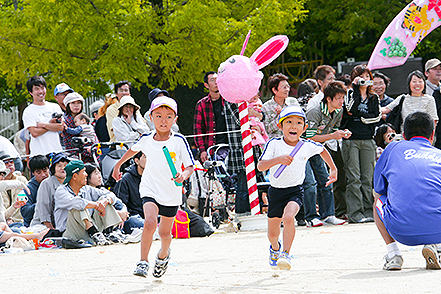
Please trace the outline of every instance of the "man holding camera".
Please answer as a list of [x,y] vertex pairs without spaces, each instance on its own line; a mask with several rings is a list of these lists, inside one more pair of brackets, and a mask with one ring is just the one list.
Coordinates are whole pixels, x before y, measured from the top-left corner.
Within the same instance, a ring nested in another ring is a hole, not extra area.
[[30,144],[30,155],[33,156],[40,154],[47,154],[51,152],[60,152],[62,149],[59,138],[58,132],[63,130],[63,122],[61,121],[57,122],[57,118],[52,114],[63,113],[58,104],[52,103],[45,101],[46,91],[46,82],[42,76],[33,76],[28,80],[26,84],[28,90],[34,101],[23,111],[23,118],[24,128],[29,130],[31,135]]

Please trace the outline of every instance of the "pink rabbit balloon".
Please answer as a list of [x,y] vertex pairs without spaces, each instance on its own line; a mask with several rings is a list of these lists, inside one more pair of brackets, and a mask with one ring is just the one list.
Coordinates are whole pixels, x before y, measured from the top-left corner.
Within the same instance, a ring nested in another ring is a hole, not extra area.
[[259,69],[263,68],[279,56],[286,48],[289,41],[287,36],[279,35],[271,38],[257,49],[250,58],[240,55],[234,55],[229,58],[219,66],[218,72],[217,83],[220,94],[223,98],[232,103],[237,103],[247,101],[254,97],[258,92],[260,87],[263,74]]

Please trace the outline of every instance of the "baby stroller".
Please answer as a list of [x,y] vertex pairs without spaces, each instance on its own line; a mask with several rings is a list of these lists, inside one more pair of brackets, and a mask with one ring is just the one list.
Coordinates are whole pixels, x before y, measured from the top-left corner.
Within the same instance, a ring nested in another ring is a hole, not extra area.
[[[116,183],[112,176],[114,166],[122,157],[129,148],[125,143],[113,142],[108,142],[102,143],[93,144],[91,148],[93,152],[95,164],[100,167],[101,172],[103,179],[103,183],[105,188],[112,190]],[[101,152],[101,148],[109,148],[110,150],[100,161],[99,159]],[[128,160],[121,166],[121,171],[125,171],[125,169],[131,165],[132,161]]]
[[222,221],[228,221],[230,208],[234,205],[234,197],[235,193],[234,186],[234,177],[228,174],[225,162],[227,160],[230,147],[226,144],[220,144],[211,147],[207,150],[208,160],[204,162],[203,166],[205,170],[203,178],[207,183],[207,192],[205,196],[199,199],[200,202],[199,207],[203,216],[211,215],[212,224],[217,229]]

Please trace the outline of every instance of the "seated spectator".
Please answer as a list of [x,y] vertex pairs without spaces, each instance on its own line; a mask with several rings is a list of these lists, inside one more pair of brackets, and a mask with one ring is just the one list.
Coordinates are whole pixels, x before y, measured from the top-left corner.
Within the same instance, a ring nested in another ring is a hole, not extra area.
[[63,182],[66,176],[64,168],[70,160],[62,153],[56,153],[51,159],[50,171],[51,175],[50,177],[42,181],[38,190],[37,194],[37,198],[34,215],[31,224],[31,226],[42,224],[51,230],[55,230],[54,209],[54,195],[56,190]]
[[37,239],[41,241],[45,235],[46,235],[49,230],[49,229],[44,230],[38,233],[27,234],[17,233],[13,232],[9,226],[5,223],[4,222],[0,222],[0,243],[4,243],[12,237],[21,237],[27,240],[30,240]]
[[[23,219],[20,212],[19,208],[25,204],[25,203],[17,200],[17,195],[21,192],[22,188],[16,188],[1,192],[1,197],[3,201],[3,205],[5,210],[5,216],[8,226],[13,227],[19,227],[23,225]],[[29,184],[28,183],[27,179],[18,172],[15,172],[14,158],[6,154],[2,151],[0,151],[0,158],[4,163],[9,172],[3,180],[17,180],[21,182],[25,185]]]
[[434,138],[434,123],[432,115],[419,111],[409,114],[406,118],[404,124],[404,135],[405,141],[391,142],[381,155],[375,167],[374,179],[375,201],[374,218],[378,229],[387,246],[387,253],[383,270],[401,270],[403,262],[402,254],[398,246],[398,242],[410,246],[424,245],[422,254],[426,260],[426,269],[440,269],[441,233],[441,166],[439,162],[441,155],[441,151],[431,145]]
[[[137,221],[137,218],[128,216],[130,215],[127,210],[127,206],[117,197],[114,206],[122,221],[111,233],[110,229],[106,237],[115,243],[127,243],[132,241],[132,239],[125,240],[126,236],[123,235],[121,231],[125,226],[130,227],[130,224],[134,224],[134,227],[142,228],[144,224],[144,220],[140,221]],[[98,167],[93,164],[87,163],[85,165],[87,176],[87,185],[98,189],[102,189],[107,192],[109,192],[102,185],[102,176],[100,171]],[[124,233],[131,234],[131,229]],[[139,240],[135,242],[139,242]]]
[[121,222],[121,219],[113,205],[116,203],[116,196],[110,191],[103,189],[99,189],[86,185],[87,175],[83,162],[78,160],[72,160],[65,166],[66,177],[63,183],[65,184],[58,187],[54,195],[55,203],[54,213],[56,229],[63,233],[63,237],[76,241],[83,240],[92,242],[96,245],[109,245],[112,243],[104,236],[103,231],[107,229],[111,230]]
[[41,155],[36,155],[30,159],[29,164],[30,171],[33,176],[29,182],[27,186],[30,192],[26,192],[28,199],[26,204],[21,207],[21,212],[23,219],[24,226],[29,227],[30,224],[34,215],[37,198],[37,195],[40,184],[43,180],[49,177],[49,161],[45,156]]
[[[6,177],[9,175],[10,171],[6,166],[4,162],[0,160],[0,193],[3,193],[11,189],[24,189],[28,192],[30,191],[29,190],[24,183],[18,180],[5,180],[5,176]],[[7,212],[7,210],[5,214],[5,208],[3,202],[3,197],[0,197],[0,222],[6,223],[8,218],[4,215],[9,212]],[[24,205],[27,201],[15,201],[11,207],[15,209],[17,209]]]
[[124,226],[124,230],[126,234],[130,234],[134,228],[142,228],[144,224],[144,213],[143,209],[142,200],[140,196],[139,187],[141,179],[142,174],[143,174],[146,162],[146,156],[142,152],[138,152],[134,157],[134,164],[130,166],[120,181],[118,181],[114,189],[116,196],[126,205],[129,212],[131,216],[129,222],[125,222]]
[[115,141],[122,142],[133,141],[133,143],[129,144],[130,146],[143,134],[150,131],[149,127],[145,123],[142,118],[143,117],[136,113],[139,111],[140,107],[135,101],[132,97],[127,95],[127,96],[122,97],[118,109],[119,112],[117,117],[112,122],[113,126],[113,130],[115,137]]
[[94,129],[92,125],[90,125],[90,119],[86,114],[82,113],[81,113],[76,116],[75,115],[74,122],[75,126],[74,128],[68,127],[66,127],[66,132],[74,136],[80,137],[84,137],[88,138],[91,142],[95,143],[99,143],[95,133]]

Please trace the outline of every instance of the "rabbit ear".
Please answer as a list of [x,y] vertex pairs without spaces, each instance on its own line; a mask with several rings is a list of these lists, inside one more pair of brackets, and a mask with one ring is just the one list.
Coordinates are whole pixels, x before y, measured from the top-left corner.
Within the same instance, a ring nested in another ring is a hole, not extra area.
[[270,63],[275,59],[285,50],[288,45],[289,40],[287,36],[283,35],[278,35],[271,38],[258,48],[253,54],[250,58],[253,61],[257,63],[259,69],[263,68]]

